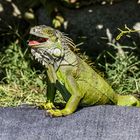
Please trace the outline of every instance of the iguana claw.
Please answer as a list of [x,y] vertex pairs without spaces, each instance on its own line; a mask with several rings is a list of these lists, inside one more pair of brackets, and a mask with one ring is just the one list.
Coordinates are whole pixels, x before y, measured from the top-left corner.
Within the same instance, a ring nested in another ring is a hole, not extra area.
[[56,108],[52,102],[46,102],[48,103],[44,103],[40,105],[39,104],[40,108],[46,109],[44,110],[49,110],[56,109]]
[[66,116],[73,113],[71,110],[64,108],[66,109],[58,110],[60,109],[55,109],[47,110],[47,114],[52,117],[57,117]]
[[52,117],[61,117],[63,115],[61,111],[62,110],[56,109],[57,110],[49,109],[51,110],[47,110],[47,114]]

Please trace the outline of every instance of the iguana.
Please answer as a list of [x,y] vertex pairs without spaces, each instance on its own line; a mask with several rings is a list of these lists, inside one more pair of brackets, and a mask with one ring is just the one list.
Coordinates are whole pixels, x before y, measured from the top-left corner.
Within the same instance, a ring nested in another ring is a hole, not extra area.
[[[122,95],[116,94],[109,84],[97,73],[85,62],[72,51],[74,44],[72,40],[63,33],[58,30],[52,28],[48,26],[42,25],[31,27],[30,34],[37,37],[37,38],[33,40],[29,40],[28,44],[31,48],[31,52],[35,58],[43,65],[44,65],[47,72],[48,78],[47,95],[47,101],[45,107],[48,113],[52,116],[65,116],[71,114],[76,111],[77,108],[80,107],[96,105],[113,104],[123,106],[140,106],[139,100],[135,97],[131,95]],[[64,109],[59,109],[54,106],[54,101],[56,90],[59,90],[63,97],[66,102]]]

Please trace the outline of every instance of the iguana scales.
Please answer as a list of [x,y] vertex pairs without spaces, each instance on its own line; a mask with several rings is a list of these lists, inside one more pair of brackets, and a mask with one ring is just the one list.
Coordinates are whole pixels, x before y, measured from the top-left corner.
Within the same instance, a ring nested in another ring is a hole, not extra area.
[[[74,53],[71,49],[74,45],[73,41],[69,38],[63,33],[59,31],[48,26],[42,25],[31,27],[30,34],[35,36],[38,38],[35,40],[30,40],[28,44],[31,48],[31,51],[33,55],[41,64],[45,66],[47,72],[48,78],[47,99],[45,107],[48,113],[52,116],[65,116],[71,114],[77,110],[78,106],[88,106],[97,105],[112,104],[124,106],[140,106],[138,99],[131,95],[122,95],[116,94],[107,82],[98,74],[85,62]],[[64,109],[57,109],[54,104],[54,99],[56,90],[59,90],[63,97],[66,102]]]

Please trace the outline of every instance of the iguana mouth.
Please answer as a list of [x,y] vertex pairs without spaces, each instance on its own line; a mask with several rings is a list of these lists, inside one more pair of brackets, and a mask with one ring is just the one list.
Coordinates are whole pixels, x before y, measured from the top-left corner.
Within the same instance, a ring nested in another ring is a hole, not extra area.
[[49,38],[37,37],[38,36],[33,36],[31,40],[28,40],[28,45],[31,47],[38,45],[39,45],[46,42],[48,39]]

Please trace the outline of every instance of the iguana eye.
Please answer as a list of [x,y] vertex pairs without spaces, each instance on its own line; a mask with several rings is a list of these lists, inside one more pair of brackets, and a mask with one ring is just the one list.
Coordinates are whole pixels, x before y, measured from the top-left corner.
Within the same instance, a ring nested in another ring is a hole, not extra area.
[[57,57],[61,57],[61,50],[57,48],[52,51],[53,56]]

